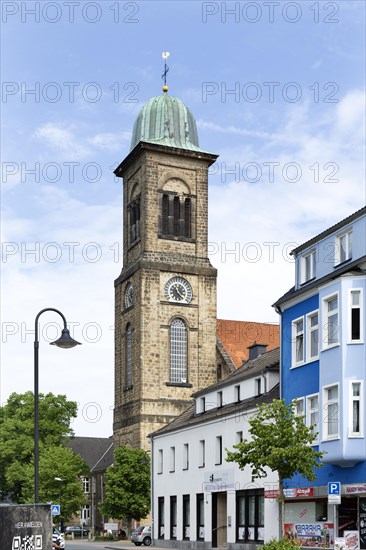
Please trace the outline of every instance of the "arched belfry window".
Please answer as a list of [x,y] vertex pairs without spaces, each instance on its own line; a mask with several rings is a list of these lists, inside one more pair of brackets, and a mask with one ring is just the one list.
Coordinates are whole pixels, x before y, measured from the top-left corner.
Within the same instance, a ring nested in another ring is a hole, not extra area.
[[126,328],[125,339],[125,387],[128,388],[132,387],[132,327],[129,323]]
[[179,384],[188,382],[187,377],[187,365],[188,361],[187,352],[187,328],[185,323],[182,319],[176,318],[171,322],[170,329],[170,382]]
[[127,205],[129,220],[129,244],[132,244],[140,238],[140,195],[133,200]]
[[161,211],[161,220],[160,229],[162,237],[175,237],[192,238],[192,202],[190,198],[186,198],[182,195],[170,192],[167,192],[162,194]]

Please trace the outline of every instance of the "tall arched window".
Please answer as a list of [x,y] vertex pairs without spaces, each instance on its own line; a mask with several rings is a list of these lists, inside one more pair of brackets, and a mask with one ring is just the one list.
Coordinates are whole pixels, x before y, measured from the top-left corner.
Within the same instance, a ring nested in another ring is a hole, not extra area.
[[125,384],[126,388],[132,387],[132,327],[129,323],[126,328],[125,349]]
[[187,383],[187,327],[183,320],[177,318],[172,321],[170,328],[170,383]]

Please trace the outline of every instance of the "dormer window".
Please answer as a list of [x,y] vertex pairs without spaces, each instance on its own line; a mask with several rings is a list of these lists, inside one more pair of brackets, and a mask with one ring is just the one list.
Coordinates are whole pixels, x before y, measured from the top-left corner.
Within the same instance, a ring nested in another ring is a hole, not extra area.
[[203,413],[204,413],[206,409],[205,398],[206,397],[201,397],[200,402],[200,412]]
[[336,264],[340,264],[352,258],[352,229],[346,232],[337,236],[336,239]]
[[217,407],[222,407],[223,405],[223,396],[222,391],[218,391],[220,392],[217,392]]
[[307,282],[316,277],[316,262],[315,260],[316,258],[315,250],[313,250],[303,256],[302,259],[302,283],[306,283]]
[[262,382],[261,378],[257,378],[256,380],[255,378],[255,394],[256,396],[260,396],[262,393]]

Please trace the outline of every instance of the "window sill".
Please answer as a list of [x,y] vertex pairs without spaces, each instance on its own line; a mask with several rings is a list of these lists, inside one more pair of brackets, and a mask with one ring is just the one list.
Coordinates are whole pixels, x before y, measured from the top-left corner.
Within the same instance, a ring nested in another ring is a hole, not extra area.
[[329,437],[325,439],[323,439],[319,442],[321,443],[324,443],[329,442],[336,441],[341,439],[339,435],[337,435],[333,437]]
[[340,347],[340,342],[339,342],[332,344],[322,348],[320,351],[321,353],[330,349],[337,348],[335,347]]
[[347,345],[353,345],[364,344],[364,341],[362,340],[350,340],[352,341],[347,341]]
[[179,387],[192,388],[193,386],[192,384],[188,383],[181,383],[169,382],[165,382],[166,386],[171,387]]
[[196,243],[196,239],[194,238],[182,236],[166,235],[159,233],[158,236],[158,238],[165,240],[170,240],[182,242],[192,243]]
[[316,276],[313,277],[307,280],[300,283],[300,287],[302,287],[310,283],[311,282],[315,281],[316,277]]
[[352,257],[351,257],[347,259],[342,262],[336,263],[338,264],[335,264],[333,268],[336,269],[347,264],[348,263],[352,261]]
[[127,250],[129,251],[131,249],[140,242],[141,242],[141,237],[137,238],[136,240],[129,244]]
[[358,434],[351,434],[347,437],[350,439],[363,439],[364,437],[364,435],[362,434],[356,433]]
[[298,368],[303,366],[307,363],[304,362],[302,362],[291,366],[290,369],[290,370]]

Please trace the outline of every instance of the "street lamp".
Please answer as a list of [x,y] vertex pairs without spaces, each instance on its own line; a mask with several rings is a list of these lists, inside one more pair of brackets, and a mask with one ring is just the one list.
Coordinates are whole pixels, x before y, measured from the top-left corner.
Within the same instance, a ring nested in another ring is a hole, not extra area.
[[60,508],[60,512],[59,529],[61,533],[62,528],[61,513],[62,507],[61,509],[62,497],[62,478],[58,477],[55,477],[54,480],[58,481],[60,485],[59,484],[60,490],[60,495],[59,502]]
[[34,488],[35,504],[37,504],[39,499],[39,435],[38,416],[39,394],[38,372],[39,368],[39,351],[38,328],[38,320],[41,314],[47,311],[52,311],[57,313],[62,317],[64,325],[61,337],[50,344],[65,349],[71,348],[81,343],[71,338],[69,331],[67,328],[67,324],[65,316],[58,310],[53,308],[45,308],[38,313],[35,319],[35,330],[34,353]]

